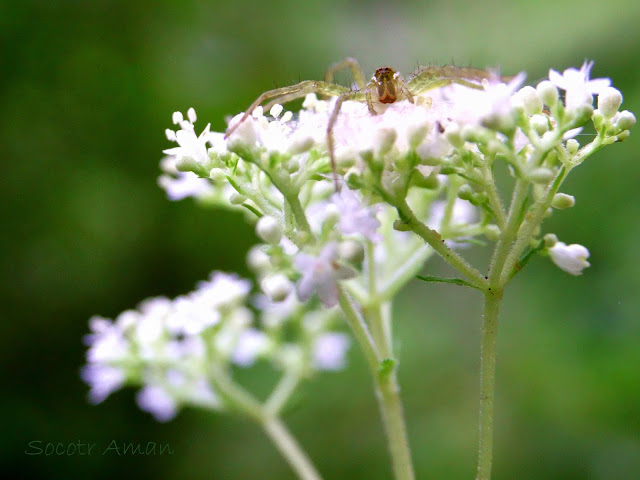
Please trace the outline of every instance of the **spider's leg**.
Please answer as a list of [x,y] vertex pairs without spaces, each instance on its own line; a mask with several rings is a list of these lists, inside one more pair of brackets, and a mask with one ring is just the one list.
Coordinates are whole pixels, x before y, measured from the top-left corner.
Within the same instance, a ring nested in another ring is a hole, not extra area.
[[338,182],[337,169],[335,157],[333,130],[343,103],[348,100],[353,100],[361,97],[361,92],[349,92],[342,93],[337,99],[327,125],[327,144],[331,165],[334,183],[336,191],[339,191],[340,187]]
[[407,85],[404,81],[401,76],[397,76],[396,80],[397,86],[398,88],[410,103],[415,103],[414,98],[410,90],[408,89]]
[[372,82],[370,82],[366,87],[365,97],[369,112],[372,115],[377,115],[378,113],[373,107],[373,93],[376,93],[376,85]]
[[345,68],[349,68],[352,74],[354,81],[360,91],[366,87],[365,75],[359,63],[355,58],[347,57],[341,61],[337,62],[330,66],[325,75],[325,82],[330,83],[334,83],[334,76],[336,72]]
[[345,87],[320,81],[308,80],[291,86],[279,88],[262,93],[250,106],[238,122],[227,130],[224,138],[228,138],[251,114],[253,110],[264,102],[268,100],[272,103],[277,99],[284,98],[288,101],[303,97],[309,93],[319,93],[331,96],[336,96],[350,91]]
[[407,88],[413,95],[417,95],[426,91],[456,83],[474,89],[483,89],[481,82],[484,78],[489,78],[490,73],[483,70],[448,66],[442,67],[428,67],[420,69],[406,84]]

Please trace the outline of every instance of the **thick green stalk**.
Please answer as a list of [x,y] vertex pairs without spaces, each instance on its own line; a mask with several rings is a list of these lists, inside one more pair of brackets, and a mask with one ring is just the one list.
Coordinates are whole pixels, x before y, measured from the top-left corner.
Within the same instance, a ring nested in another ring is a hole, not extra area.
[[484,312],[482,328],[480,400],[479,431],[479,444],[477,473],[476,480],[489,480],[491,475],[493,452],[494,408],[496,358],[496,346],[499,305],[501,298],[501,291],[495,293],[489,292],[485,293],[484,304]]
[[381,304],[379,298],[373,244],[369,241],[367,245],[368,284],[369,296],[371,301],[366,307],[363,312],[371,327],[372,336],[381,358],[393,362],[390,368],[381,368],[381,363],[375,366],[372,371],[376,393],[391,457],[395,480],[414,480],[415,476],[413,470],[411,456],[399,387],[397,380],[397,364],[393,354],[392,345],[391,316],[391,307],[390,303]]

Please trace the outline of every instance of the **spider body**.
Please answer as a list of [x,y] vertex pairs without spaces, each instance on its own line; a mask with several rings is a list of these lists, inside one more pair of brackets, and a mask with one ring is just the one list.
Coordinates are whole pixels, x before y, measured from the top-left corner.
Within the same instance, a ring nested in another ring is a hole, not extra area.
[[389,67],[381,67],[376,70],[372,81],[375,81],[379,102],[382,103],[387,104],[396,102],[397,98],[395,71]]
[[[377,69],[369,82],[365,81],[364,74],[358,62],[352,58],[346,58],[328,68],[324,81],[307,80],[291,86],[279,88],[262,93],[249,107],[238,122],[227,130],[225,138],[229,137],[241,123],[246,120],[256,107],[263,105],[267,110],[276,103],[283,104],[313,93],[329,97],[337,97],[334,107],[327,124],[327,144],[336,190],[339,188],[334,149],[333,128],[337,120],[342,104],[346,101],[366,102],[371,115],[379,115],[373,105],[390,104],[404,100],[414,103],[414,95],[418,95],[426,91],[455,83],[476,89],[482,89],[481,81],[490,76],[489,72],[477,69],[451,66],[435,67],[422,67],[405,83],[401,75],[392,68],[386,66]],[[336,72],[346,68],[350,69],[356,86],[352,89],[336,84],[333,79]]]

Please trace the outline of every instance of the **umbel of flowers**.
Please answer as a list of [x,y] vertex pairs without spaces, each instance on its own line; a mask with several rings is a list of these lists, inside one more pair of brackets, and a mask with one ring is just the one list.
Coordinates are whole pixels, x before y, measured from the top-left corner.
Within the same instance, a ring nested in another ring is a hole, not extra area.
[[[495,341],[499,303],[507,282],[537,255],[548,256],[561,270],[577,276],[588,266],[589,250],[578,244],[567,245],[542,229],[543,219],[574,204],[576,199],[560,190],[568,174],[601,147],[627,139],[636,117],[620,108],[623,96],[605,79],[590,79],[591,63],[549,74],[549,78],[535,86],[523,86],[524,73],[505,83],[498,78],[482,81],[476,89],[454,84],[428,91],[414,100],[389,104],[373,116],[366,103],[345,101],[333,129],[335,168],[333,172],[327,144],[327,126],[335,100],[321,100],[309,93],[296,117],[277,103],[266,114],[260,106],[225,139],[224,133],[197,129],[194,109],[172,115],[177,130],[167,130],[167,138],[179,145],[165,151],[159,183],[172,201],[194,196],[200,203],[243,212],[262,242],[248,251],[247,260],[256,282],[218,271],[190,293],[174,299],[154,298],[112,320],[92,317],[84,379],[91,386],[90,399],[96,404],[124,385],[139,386],[138,404],[160,420],[171,420],[183,405],[242,413],[259,422],[301,478],[318,479],[319,474],[280,420],[280,413],[301,382],[317,372],[343,369],[351,337],[358,344],[370,367],[385,426],[396,479],[414,478],[396,375],[397,363],[393,349],[392,300],[402,287],[417,276],[430,256],[437,252],[458,272],[458,278],[419,277],[476,288],[484,297],[478,480],[488,479],[491,472]],[[257,362],[266,362],[281,375],[269,397],[262,401],[236,382],[234,375],[238,368],[249,368]],[[484,273],[464,259],[464,248],[473,245],[492,246],[492,261]],[[513,181],[509,202],[497,186],[493,170],[506,167]],[[587,123],[592,123],[596,134],[577,137]]]

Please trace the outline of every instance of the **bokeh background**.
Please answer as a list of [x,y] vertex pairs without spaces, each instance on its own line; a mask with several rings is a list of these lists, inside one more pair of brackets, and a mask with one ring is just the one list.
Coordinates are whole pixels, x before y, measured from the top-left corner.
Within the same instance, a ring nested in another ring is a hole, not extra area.
[[[500,66],[505,74],[526,70],[532,83],[546,76],[548,69],[578,66],[587,58],[595,60],[594,77],[609,76],[625,96],[624,108],[640,113],[640,3],[635,0],[401,1],[330,0],[316,1],[25,0],[0,2],[0,120],[2,233],[0,237],[1,306],[0,354],[2,370],[0,469],[11,478],[91,478],[290,479],[294,476],[258,427],[242,419],[187,409],[169,424],[159,424],[135,407],[133,391],[118,392],[99,406],[89,406],[80,376],[88,317],[95,313],[112,317],[149,296],[183,294],[215,268],[246,273],[244,253],[257,239],[239,215],[200,208],[191,201],[170,203],[156,184],[161,149],[170,147],[163,133],[174,111],[195,107],[201,122],[222,131],[225,116],[242,111],[261,91],[307,79],[321,79],[327,65],[348,55],[359,58],[367,73],[384,64],[409,73],[418,63]],[[546,226],[564,241],[588,246],[593,266],[580,277],[570,277],[543,258],[536,259],[507,291],[499,338],[495,479],[630,480],[640,478],[640,262],[639,131],[627,141],[605,149],[572,174],[564,190],[578,198],[575,208],[556,214]],[[455,479],[475,478],[480,297],[463,289],[415,282],[400,297],[396,311],[401,380],[417,478]],[[360,351],[351,350],[349,370],[312,379],[286,419],[327,479],[390,479],[391,472],[375,401]],[[107,443],[112,441],[169,443],[175,451],[172,456],[27,456],[28,441]],[[433,260],[430,272],[447,272],[441,261]],[[473,254],[480,263],[487,257],[478,247]]]

